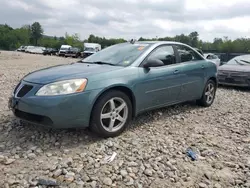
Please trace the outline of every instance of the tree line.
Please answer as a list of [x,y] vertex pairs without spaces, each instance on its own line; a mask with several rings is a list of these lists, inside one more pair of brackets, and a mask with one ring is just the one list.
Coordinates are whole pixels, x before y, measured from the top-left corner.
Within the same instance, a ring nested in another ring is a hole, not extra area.
[[[20,28],[13,28],[6,24],[0,24],[0,49],[5,50],[14,50],[23,45],[36,45],[47,47],[55,48],[59,49],[61,45],[66,44],[83,49],[83,42],[97,43],[101,44],[102,48],[115,44],[120,43],[128,41],[121,38],[112,38],[108,39],[103,37],[96,36],[92,34],[86,39],[82,41],[77,33],[70,35],[67,32],[64,37],[51,36],[47,36],[43,34],[44,30],[39,22],[35,22],[31,25],[25,25]],[[195,31],[187,35],[183,34],[177,35],[173,37],[153,38],[145,38],[141,37],[137,40],[142,41],[172,41],[181,42],[203,50],[204,51],[226,52],[230,53],[235,52],[245,53],[250,52],[250,38],[237,38],[236,40],[232,40],[227,37],[220,38],[216,38],[211,42],[202,41],[199,37],[199,33]]]

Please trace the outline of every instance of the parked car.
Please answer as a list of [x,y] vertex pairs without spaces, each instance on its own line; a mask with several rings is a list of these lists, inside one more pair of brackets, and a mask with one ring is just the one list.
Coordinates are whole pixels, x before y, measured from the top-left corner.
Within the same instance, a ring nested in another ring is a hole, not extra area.
[[45,49],[45,47],[36,46],[28,51],[31,53],[34,54],[43,54],[43,52]]
[[31,52],[34,47],[35,46],[27,46],[25,50],[25,53],[31,53]]
[[69,48],[65,53],[64,57],[73,57],[77,58],[81,56],[81,52],[79,48]]
[[28,46],[24,46],[22,50],[21,48],[21,52],[25,52]]
[[128,125],[132,118],[143,112],[163,107],[188,101],[196,100],[199,105],[206,107],[210,106],[214,102],[217,86],[217,70],[216,65],[212,62],[204,59],[202,55],[189,46],[181,43],[162,41],[150,42],[138,42],[132,43],[128,42],[114,45],[106,48],[82,60],[66,65],[61,65],[43,69],[26,75],[15,88],[9,101],[9,105],[16,117],[31,122],[54,128],[83,128],[90,127],[91,130],[104,137],[113,137],[121,134]]
[[54,48],[47,48],[43,51],[43,55],[56,55],[58,52],[58,50]]
[[240,55],[242,56],[237,56],[230,60],[229,61],[218,68],[218,80],[219,84],[223,85],[238,86],[246,87],[250,87],[250,55]]
[[25,46],[21,46],[16,50],[19,51],[24,51]]
[[84,58],[93,54],[101,50],[101,45],[97,43],[84,43],[84,51],[82,53],[82,57],[84,57]]
[[214,62],[217,66],[218,68],[220,66],[221,62],[218,56],[214,54],[210,53],[205,53],[204,56],[205,58]]
[[64,56],[66,52],[67,51],[71,48],[73,47],[69,45],[61,45],[61,47],[59,51],[58,56]]

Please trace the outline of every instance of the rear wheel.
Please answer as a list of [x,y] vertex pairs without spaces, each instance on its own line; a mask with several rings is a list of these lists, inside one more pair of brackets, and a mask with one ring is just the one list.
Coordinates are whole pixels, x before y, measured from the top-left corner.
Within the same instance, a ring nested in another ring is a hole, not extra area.
[[207,107],[211,106],[213,103],[215,98],[216,92],[216,85],[214,81],[210,79],[207,83],[203,92],[203,94],[201,98],[201,99],[198,100],[197,103],[202,106]]
[[91,118],[90,129],[102,137],[113,137],[117,136],[123,132],[128,125],[132,118],[132,105],[130,100],[128,96],[124,93],[120,91],[116,90],[111,90],[103,95],[99,98],[94,106],[92,111]]

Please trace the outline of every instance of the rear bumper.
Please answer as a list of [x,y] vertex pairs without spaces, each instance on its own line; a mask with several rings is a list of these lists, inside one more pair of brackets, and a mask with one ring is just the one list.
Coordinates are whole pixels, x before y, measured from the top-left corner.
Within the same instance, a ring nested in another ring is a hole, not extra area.
[[10,99],[9,106],[12,110],[14,115],[18,118],[32,123],[42,125],[48,127],[60,129],[61,128],[84,128],[89,126],[89,122],[92,108],[94,102],[100,90],[96,90],[75,94],[58,96],[42,97],[33,95],[38,87],[34,86],[32,90],[24,96],[20,98],[13,96]]

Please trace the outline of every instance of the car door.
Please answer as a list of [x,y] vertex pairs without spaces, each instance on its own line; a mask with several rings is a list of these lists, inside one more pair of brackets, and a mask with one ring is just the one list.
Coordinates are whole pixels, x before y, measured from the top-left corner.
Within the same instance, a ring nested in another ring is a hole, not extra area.
[[199,54],[189,47],[184,45],[179,44],[181,45],[175,45],[176,51],[178,52],[178,56],[180,63],[182,66],[182,73],[185,78],[182,83],[179,97],[179,101],[185,101],[192,100],[200,98],[204,88],[205,83],[205,78],[206,70],[205,72],[206,66],[206,60]]
[[[169,45],[162,45],[153,50],[149,55],[142,63],[139,68],[140,80],[136,86],[137,96],[139,96],[137,100],[137,105],[138,109],[144,110],[148,109],[155,108],[169,104],[173,104],[177,101],[179,94],[183,76],[181,66],[176,64],[176,54],[173,48],[173,46]],[[151,67],[148,69],[143,68],[143,64],[147,62],[147,59],[151,59],[149,58],[161,60],[166,65],[158,67]]]

